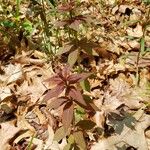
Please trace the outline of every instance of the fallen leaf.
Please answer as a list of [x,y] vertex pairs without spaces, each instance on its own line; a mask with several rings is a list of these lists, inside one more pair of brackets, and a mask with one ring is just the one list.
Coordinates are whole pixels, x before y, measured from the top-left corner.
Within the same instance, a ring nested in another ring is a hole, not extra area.
[[4,122],[6,123],[1,123],[0,136],[1,140],[0,141],[1,149],[6,150],[10,149],[11,145],[10,147],[9,142],[20,130],[20,128],[14,126],[13,122]]

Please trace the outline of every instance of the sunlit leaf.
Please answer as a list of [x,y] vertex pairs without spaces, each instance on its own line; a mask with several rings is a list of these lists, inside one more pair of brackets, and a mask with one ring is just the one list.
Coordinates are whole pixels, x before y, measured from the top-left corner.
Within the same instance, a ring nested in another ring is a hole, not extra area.
[[53,76],[45,80],[44,82],[49,82],[51,84],[49,85],[54,85],[59,84],[63,82],[61,78],[57,75],[55,76]]
[[51,109],[56,109],[62,105],[66,102],[68,101],[68,99],[64,97],[65,98],[61,97],[53,100],[52,100],[48,107]]
[[81,81],[80,84],[83,90],[90,92],[90,84],[88,80],[83,80],[85,81]]
[[75,50],[69,54],[68,58],[68,62],[70,66],[73,66],[76,62],[77,61],[79,52],[77,48],[76,50]]
[[67,131],[71,124],[73,119],[73,110],[74,106],[73,108],[73,102],[68,102],[64,107],[63,111],[62,120],[62,121],[65,131]]
[[76,89],[73,87],[72,86],[69,90],[68,96],[69,96],[74,100],[76,101],[74,102],[78,102],[80,105],[87,106],[87,105],[84,100],[81,93],[78,89]]
[[50,3],[55,7],[56,7],[56,3],[55,0],[49,0]]
[[68,143],[72,144],[76,141],[74,141],[74,136],[71,134],[68,139],[68,141],[67,139]]
[[64,129],[64,127],[61,127],[57,130],[56,131],[54,137],[53,141],[54,139],[54,141],[58,141],[58,142],[63,139],[66,135]]
[[65,77],[66,81],[68,76],[69,76],[70,72],[71,69],[69,65],[68,65],[64,66],[64,67],[62,71],[62,75]]
[[79,31],[79,26],[81,23],[81,21],[79,20],[74,20],[69,26],[70,28],[76,31]]
[[63,91],[65,89],[64,84],[58,84],[56,87],[48,91],[44,98],[42,99],[45,100],[45,101],[50,99],[54,97],[58,97]]
[[67,79],[68,80],[70,84],[74,84],[81,81],[86,79],[87,78],[92,74],[90,73],[83,73],[79,74],[74,74],[70,75]]
[[74,132],[74,135],[73,133],[75,140],[75,141],[80,148],[84,150],[86,149],[86,145],[85,140],[83,136],[83,133],[80,131],[76,131],[78,132]]
[[67,21],[65,20],[60,20],[62,21],[57,21],[54,23],[55,27],[64,27],[67,23]]
[[141,45],[141,49],[140,47],[141,54],[144,54],[145,50],[145,42],[144,38],[141,38],[140,45]]
[[73,148],[73,144],[67,143],[69,144],[65,145],[66,146],[62,149],[65,150],[72,150]]
[[59,49],[56,55],[61,55],[65,53],[70,51],[72,47],[72,45],[65,45],[65,46]]
[[58,11],[61,12],[67,12],[71,11],[74,7],[74,3],[75,4],[72,0],[71,2],[66,3],[62,5],[59,5],[58,7]]

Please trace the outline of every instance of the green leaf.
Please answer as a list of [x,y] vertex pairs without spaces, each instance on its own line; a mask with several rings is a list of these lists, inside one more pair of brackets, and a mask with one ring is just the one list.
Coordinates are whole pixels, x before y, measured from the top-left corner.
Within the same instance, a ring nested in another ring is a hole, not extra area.
[[68,58],[68,62],[71,67],[75,64],[78,58],[78,57],[79,52],[77,48],[76,50],[75,50],[69,54]]
[[29,20],[25,20],[27,21],[23,22],[22,26],[25,30],[26,31],[30,33],[31,33],[33,29],[32,24]]
[[80,131],[75,132],[73,134],[75,139],[75,143],[81,148],[79,149],[85,150],[86,149],[86,145],[85,140],[83,136],[83,133]]
[[67,45],[65,46],[60,48],[57,53],[56,55],[58,56],[68,52],[71,50],[72,46],[73,45]]
[[75,111],[75,123],[79,122],[79,121],[84,119],[85,115],[86,114],[84,109],[78,105],[77,106],[77,107]]
[[61,127],[57,130],[56,131],[54,137],[54,139],[53,140],[58,142],[64,138],[68,133],[67,131],[67,134],[65,133],[64,128],[63,126]]
[[7,20],[6,20],[2,22],[1,21],[1,25],[5,27],[15,27],[15,23]]
[[84,80],[80,82],[80,84],[83,90],[90,92],[90,84],[88,80]]
[[89,120],[82,120],[80,121],[75,125],[78,126],[82,129],[85,130],[92,130],[90,129],[94,128],[95,124],[96,125],[93,121]]
[[65,145],[66,146],[62,149],[65,150],[72,150],[73,149],[73,145],[68,143],[69,144]]
[[148,5],[149,3],[150,5],[150,0],[143,0],[144,3]]
[[50,4],[51,3],[55,8],[56,6],[55,0],[49,0]]
[[141,38],[140,45],[140,50],[141,54],[144,54],[145,50],[145,42],[144,38]]
[[71,134],[68,139],[68,143],[73,144],[75,142],[74,138],[75,137]]

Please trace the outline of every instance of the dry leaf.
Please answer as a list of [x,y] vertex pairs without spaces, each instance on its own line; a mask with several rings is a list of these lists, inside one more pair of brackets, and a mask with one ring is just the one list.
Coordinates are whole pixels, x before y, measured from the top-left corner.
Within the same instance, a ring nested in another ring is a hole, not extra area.
[[143,36],[143,31],[142,26],[138,23],[136,27],[137,28],[132,29],[134,28],[129,28],[127,29],[127,33],[129,36],[139,38]]
[[0,145],[1,149],[5,150],[9,150],[10,148],[9,142],[16,134],[17,133],[20,131],[20,128],[14,126],[13,122],[4,122],[6,123],[1,123],[0,136],[1,140],[0,141]]

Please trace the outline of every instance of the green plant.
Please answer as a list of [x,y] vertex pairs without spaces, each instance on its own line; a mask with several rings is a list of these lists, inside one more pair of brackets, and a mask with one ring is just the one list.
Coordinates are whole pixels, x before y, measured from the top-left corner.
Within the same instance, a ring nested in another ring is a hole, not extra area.
[[68,32],[69,42],[66,42],[60,50],[59,48],[57,55],[60,56],[65,53],[69,54],[68,55],[68,62],[72,67],[77,61],[78,63],[78,65],[81,61],[81,57],[80,57],[82,53],[86,55],[91,55],[89,56],[90,58],[93,54],[93,48],[97,47],[97,44],[87,39],[83,34],[81,36],[80,33],[80,27],[86,24],[87,25],[91,24],[90,23],[90,21],[89,17],[81,15],[79,9],[81,4],[74,1],[72,1],[68,3],[64,3],[58,6],[58,13],[62,14],[63,18],[56,21],[55,25],[59,30],[63,27],[64,30],[67,34]]

